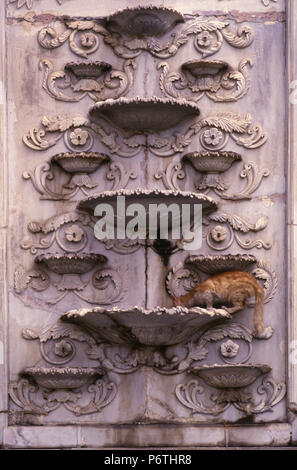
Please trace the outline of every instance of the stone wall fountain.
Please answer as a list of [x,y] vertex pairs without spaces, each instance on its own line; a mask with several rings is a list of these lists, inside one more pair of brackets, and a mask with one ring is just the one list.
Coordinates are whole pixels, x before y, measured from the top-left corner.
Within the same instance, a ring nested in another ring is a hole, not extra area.
[[[14,265],[14,295],[19,306],[36,311],[36,320],[30,323],[23,315],[21,330],[23,357],[14,368],[9,387],[9,427],[33,427],[101,425],[105,437],[96,441],[97,447],[106,445],[109,426],[125,425],[135,433],[142,425],[145,431],[136,446],[157,445],[158,438],[146,440],[146,428],[161,425],[174,425],[182,437],[178,441],[169,436],[162,444],[170,446],[202,445],[201,426],[247,423],[260,426],[284,421],[286,389],[282,357],[273,360],[285,331],[277,325],[283,317],[283,296],[279,291],[274,256],[265,254],[273,249],[270,219],[277,216],[264,205],[265,184],[270,172],[261,156],[269,135],[253,120],[250,97],[256,76],[250,72],[260,65],[241,55],[254,46],[255,29],[247,23],[237,26],[214,15],[184,14],[166,6],[148,5],[125,8],[98,18],[60,17],[40,30],[34,44],[44,56],[39,63],[42,94],[55,112],[42,116],[40,126],[25,132],[22,144],[30,156],[44,151],[48,159],[22,172],[25,191],[40,202],[33,220],[26,219],[27,233],[20,242],[21,252],[27,256]],[[188,251],[185,237],[174,240],[170,223],[168,238],[161,241],[159,224],[153,239],[145,232],[130,238],[119,236],[118,227],[123,215],[117,206],[120,196],[126,204],[141,205],[148,224],[151,204],[175,204],[180,212],[185,204],[200,204],[202,208],[202,245],[198,250]],[[253,325],[255,302],[252,297],[238,313],[232,314],[218,296],[213,305],[175,306],[176,300],[213,275],[238,271],[250,274],[263,289],[265,335],[258,335]],[[102,214],[95,214],[98,204],[108,204],[115,213],[114,238],[97,239],[96,226]],[[109,445],[130,447],[131,443],[112,438]],[[187,440],[185,426],[193,430],[194,439]],[[210,434],[208,445],[222,445]],[[262,232],[265,238],[254,238]]]

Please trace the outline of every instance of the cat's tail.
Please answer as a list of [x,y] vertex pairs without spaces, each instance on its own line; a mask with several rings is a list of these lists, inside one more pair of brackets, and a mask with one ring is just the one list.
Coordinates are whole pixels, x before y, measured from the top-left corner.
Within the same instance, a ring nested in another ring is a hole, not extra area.
[[273,328],[269,327],[265,328],[263,323],[264,311],[264,289],[258,285],[255,290],[255,298],[254,321],[254,326],[255,328],[254,337],[264,339],[269,339],[272,335],[274,331]]

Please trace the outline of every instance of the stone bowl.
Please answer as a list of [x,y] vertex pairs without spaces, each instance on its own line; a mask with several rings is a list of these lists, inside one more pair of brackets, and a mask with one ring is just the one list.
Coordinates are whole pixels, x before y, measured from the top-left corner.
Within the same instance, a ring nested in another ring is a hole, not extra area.
[[27,368],[22,371],[22,375],[32,377],[37,384],[47,389],[77,389],[92,382],[97,377],[103,375],[101,370],[94,368],[72,367],[54,367],[50,368],[42,367],[30,367],[32,368]]
[[151,5],[147,6],[140,6],[119,10],[105,19],[104,23],[106,28],[112,31],[123,33],[127,35],[140,37],[147,36],[161,36],[171,29],[178,23],[183,22],[184,18],[182,14],[174,9],[161,6],[157,7]]
[[210,255],[206,256],[202,255],[194,256],[189,256],[185,261],[185,265],[191,265],[200,271],[209,274],[217,274],[221,272],[225,272],[235,270],[241,271],[245,270],[257,262],[257,258],[252,255],[240,254],[235,255],[216,255],[214,256]]
[[110,64],[103,62],[70,62],[65,65],[65,70],[72,73],[75,77],[79,79],[86,78],[98,78],[104,74],[112,69],[112,67]]
[[182,70],[188,72],[193,76],[197,78],[207,75],[215,76],[220,73],[227,71],[228,67],[228,63],[218,60],[194,60],[196,59],[185,62],[182,66]]
[[209,385],[215,388],[224,389],[244,388],[254,383],[257,378],[271,371],[271,367],[267,365],[237,364],[239,365],[232,364],[220,365],[215,364],[211,365],[196,366],[191,368],[190,372],[199,376]]
[[97,265],[105,263],[108,259],[104,256],[99,254],[87,253],[83,253],[79,254],[75,253],[66,253],[62,254],[43,254],[36,257],[35,260],[36,263],[42,263],[46,264],[49,269],[53,272],[64,275],[65,274],[83,274],[88,272]]
[[167,308],[163,307],[158,307],[148,310],[136,306],[129,308],[122,308],[116,307],[109,309],[102,307],[96,307],[89,309],[72,310],[64,314],[61,319],[64,321],[76,324],[90,333],[99,339],[103,339],[111,343],[131,345],[156,346],[165,346],[174,345],[188,340],[202,328],[209,324],[218,320],[224,320],[232,318],[225,310],[219,309],[207,309],[196,307],[189,309],[182,307]]
[[237,161],[241,161],[242,157],[238,153],[232,152],[218,152],[194,152],[184,155],[183,160],[189,161],[196,170],[202,173],[223,173],[231,167],[233,163]]
[[113,123],[117,127],[141,132],[144,131],[158,132],[175,126],[187,118],[200,115],[199,107],[194,103],[185,100],[154,97],[150,98],[143,98],[137,97],[135,98],[119,98],[114,100],[110,99],[98,102],[90,109],[90,118],[95,122],[103,116]]
[[51,161],[58,164],[63,170],[69,173],[80,173],[89,174],[95,171],[99,168],[102,163],[106,163],[110,160],[108,156],[104,154],[100,153],[92,152],[87,153],[85,152],[74,152],[72,153],[68,152],[58,154],[52,157]]

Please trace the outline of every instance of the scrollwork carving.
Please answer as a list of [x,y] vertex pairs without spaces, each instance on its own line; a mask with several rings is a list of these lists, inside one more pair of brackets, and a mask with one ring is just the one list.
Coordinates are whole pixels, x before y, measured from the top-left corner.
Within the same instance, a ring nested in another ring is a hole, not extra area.
[[[212,402],[211,406],[205,404],[199,400],[199,395],[205,391],[197,379],[191,381],[186,384],[179,384],[176,388],[176,396],[179,402],[186,407],[191,409],[193,414],[199,413],[204,414],[217,416],[227,410],[232,405],[238,410],[243,412],[247,415],[257,414],[272,410],[272,408],[282,401],[286,393],[286,387],[284,382],[278,384],[271,378],[264,378],[257,390],[260,395],[264,395],[264,397],[259,403],[255,403],[251,394],[240,388],[228,389],[222,389],[218,395],[211,394],[210,399]],[[234,377],[234,383],[244,379],[244,376]]]
[[[125,95],[133,84],[136,65],[133,60],[126,60],[123,65],[123,70],[113,70],[109,71],[107,67],[110,64],[105,64],[106,71],[100,63],[85,64],[89,68],[83,73],[78,74],[73,66],[82,67],[83,64],[67,64],[64,71],[55,71],[53,64],[49,59],[44,59],[40,61],[40,70],[44,69],[44,76],[42,84],[45,91],[52,97],[59,101],[72,102],[76,102],[80,101],[87,96],[94,101],[102,101],[110,98],[115,99]],[[72,89],[72,94],[68,95],[60,90]],[[96,69],[96,64],[98,70],[97,74],[91,70],[91,65]],[[74,70],[72,74],[71,65]],[[102,70],[100,76],[100,65]],[[77,75],[74,80],[75,73]]]
[[[180,72],[170,72],[168,63],[162,62],[158,65],[158,69],[163,69],[160,78],[160,86],[161,90],[165,96],[176,98],[181,97],[188,100],[199,101],[204,95],[216,102],[233,102],[245,96],[250,88],[250,79],[247,67],[248,65],[252,66],[252,59],[242,59],[239,64],[238,70],[230,70],[226,71],[219,61],[193,61],[186,63]],[[217,70],[211,70],[217,64]],[[189,70],[185,69],[187,65]]]
[[[77,416],[88,414],[102,412],[100,411],[113,401],[117,393],[117,387],[115,383],[99,379],[93,384],[88,387],[84,395],[91,394],[91,399],[87,405],[83,404],[81,406],[78,402],[82,395],[81,391],[58,388],[52,390],[42,389],[42,400],[39,399],[37,404],[32,395],[39,391],[39,387],[35,385],[31,385],[28,379],[21,379],[17,382],[11,383],[9,389],[9,395],[11,399],[16,405],[22,409],[25,414],[42,415],[47,415],[57,409],[62,405]],[[69,372],[66,368],[65,375]],[[57,373],[59,369],[52,371]]]

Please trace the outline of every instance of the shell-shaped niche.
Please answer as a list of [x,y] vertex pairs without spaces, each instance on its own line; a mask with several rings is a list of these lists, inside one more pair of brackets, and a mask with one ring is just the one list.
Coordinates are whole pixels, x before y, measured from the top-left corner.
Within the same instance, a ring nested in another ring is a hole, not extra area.
[[63,389],[77,389],[92,382],[95,378],[103,375],[101,369],[81,367],[30,367],[32,368],[27,368],[22,371],[21,375],[31,377],[38,385],[50,390]]
[[119,10],[105,19],[104,23],[106,28],[111,31],[133,36],[161,36],[173,28],[176,24],[184,21],[183,15],[179,12],[171,8],[160,6],[160,7],[149,5],[147,6],[140,6]]
[[100,254],[88,253],[83,253],[79,254],[75,253],[52,254],[48,253],[49,254],[42,254],[36,257],[35,260],[36,263],[42,263],[46,265],[51,271],[55,273],[64,275],[71,274],[83,274],[88,272],[96,266],[104,263],[108,260],[106,257]]
[[238,270],[239,271],[245,270],[254,265],[257,261],[256,257],[252,255],[243,254],[239,254],[233,255],[229,254],[227,255],[214,255],[216,256],[209,255],[207,256],[203,255],[193,256],[189,256],[185,261],[185,265],[191,265],[200,271],[209,274],[217,274],[223,272]]
[[224,310],[220,309],[207,309],[196,307],[189,309],[181,307],[177,307],[168,309],[164,307],[158,307],[148,310],[136,306],[131,308],[121,308],[115,307],[111,309],[106,309],[102,307],[97,307],[90,309],[86,309],[72,310],[64,314],[61,318],[64,321],[76,324],[95,336],[95,338],[104,339],[108,342],[117,344],[151,346],[168,346],[177,344],[188,340],[202,328],[211,323],[220,320],[225,320],[232,317]]
[[100,118],[105,117],[117,127],[137,131],[158,132],[175,126],[186,118],[198,116],[200,112],[199,108],[195,103],[184,100],[154,97],[148,98],[134,97],[136,98],[119,98],[114,100],[110,99],[96,103],[90,110],[90,118],[95,122]]

